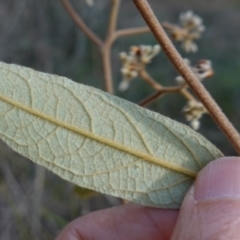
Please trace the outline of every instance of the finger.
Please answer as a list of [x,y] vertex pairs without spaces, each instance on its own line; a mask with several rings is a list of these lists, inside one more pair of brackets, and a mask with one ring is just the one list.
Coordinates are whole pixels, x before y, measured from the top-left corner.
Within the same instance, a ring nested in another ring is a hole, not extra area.
[[177,223],[171,240],[188,240],[192,239],[199,240],[232,239],[232,240],[240,238],[240,158],[235,157],[233,158],[227,157],[229,158],[222,158],[212,162],[205,167],[199,174],[194,185],[187,194],[182,205]]
[[153,240],[170,239],[170,237],[176,221],[178,211],[174,210],[165,210],[145,207],[135,204],[128,204],[123,206],[115,207],[110,209],[98,211],[77,219],[65,227],[65,228],[56,240],[88,240],[106,240],[110,239],[119,240],[144,240],[149,239]]

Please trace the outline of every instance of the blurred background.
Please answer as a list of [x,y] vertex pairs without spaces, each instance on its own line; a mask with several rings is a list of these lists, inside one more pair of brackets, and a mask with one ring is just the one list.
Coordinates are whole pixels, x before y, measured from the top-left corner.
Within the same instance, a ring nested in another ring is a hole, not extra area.
[[[75,25],[58,0],[53,1],[45,0],[0,0],[0,61],[17,64],[30,67],[40,71],[65,76],[77,82],[104,89],[102,64],[99,50]],[[15,153],[0,141],[0,240],[54,239],[64,226],[73,219],[92,211],[122,204],[119,199],[103,195],[96,195],[78,188],[36,165]],[[188,10],[192,10],[202,17],[206,30],[198,42],[199,50],[196,54],[186,54],[180,50],[183,56],[188,58],[194,63],[201,59],[208,59],[212,61],[215,74],[211,79],[204,81],[206,87],[238,130],[240,129],[240,0],[219,0],[213,1],[203,0],[199,1],[195,0],[149,0],[159,20],[177,23],[179,14]],[[113,74],[115,93],[122,98],[137,103],[153,92],[152,88],[140,79],[135,79],[128,90],[124,92],[117,91],[122,78],[120,73],[121,65],[118,54],[122,51],[128,51],[130,46],[142,44],[153,45],[157,43],[151,33],[141,35],[121,38],[115,42],[112,54]],[[71,3],[87,24],[99,37],[104,38],[109,19],[111,0],[95,0],[94,7],[89,7],[84,0],[72,0]],[[181,122],[186,123],[181,111],[186,101],[181,95],[176,94],[166,96],[153,104],[148,108]],[[164,53],[160,53],[148,67],[149,73],[163,85],[175,85],[174,79],[177,74],[166,57]],[[212,142],[227,155],[236,155],[236,153],[208,115],[203,116],[199,132]],[[145,26],[144,22],[131,1],[127,0],[122,0],[118,25],[119,29],[141,26]]]

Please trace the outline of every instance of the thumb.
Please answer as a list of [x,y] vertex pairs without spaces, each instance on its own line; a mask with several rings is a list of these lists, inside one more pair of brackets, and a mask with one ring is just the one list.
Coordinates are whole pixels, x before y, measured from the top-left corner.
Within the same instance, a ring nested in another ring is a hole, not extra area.
[[190,189],[184,199],[176,225],[171,240],[204,240],[227,239],[235,240],[240,239],[240,158],[234,157],[224,157],[208,164],[199,174],[194,184]]

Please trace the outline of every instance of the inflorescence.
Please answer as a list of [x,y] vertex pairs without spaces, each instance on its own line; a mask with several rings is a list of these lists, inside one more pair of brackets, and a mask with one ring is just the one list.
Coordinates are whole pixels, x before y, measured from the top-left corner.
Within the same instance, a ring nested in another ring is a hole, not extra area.
[[[119,91],[124,91],[128,89],[131,81],[137,77],[142,77],[140,73],[142,71],[146,71],[146,66],[151,63],[153,58],[160,53],[161,47],[158,45],[151,46],[143,45],[138,46],[131,46],[129,53],[123,52],[120,53],[120,57],[122,64],[121,72],[123,79],[119,86]],[[188,11],[179,15],[179,24],[163,23],[163,27],[169,32],[172,39],[176,41],[181,43],[182,48],[187,52],[196,52],[198,49],[198,47],[194,41],[200,38],[205,28],[200,17],[191,11]],[[200,119],[204,113],[208,113],[203,104],[196,99],[192,95],[191,99],[187,98],[188,101],[186,105],[183,109],[183,112],[187,121],[193,129],[198,130],[200,126]],[[191,68],[193,72],[200,81],[210,77],[214,74],[211,61],[209,60],[202,60],[198,61],[196,65],[191,65],[190,59],[184,59],[187,65]],[[179,86],[185,86],[185,91],[187,91],[187,84],[182,76],[177,76],[175,79]],[[163,91],[164,87],[160,90]],[[192,94],[189,92],[190,96]]]

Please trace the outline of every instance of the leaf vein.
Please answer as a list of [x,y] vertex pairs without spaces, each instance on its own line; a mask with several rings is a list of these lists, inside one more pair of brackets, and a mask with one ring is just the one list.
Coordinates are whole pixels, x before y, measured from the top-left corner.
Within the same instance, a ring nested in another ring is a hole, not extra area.
[[0,99],[3,101],[7,102],[7,103],[19,108],[35,116],[46,120],[52,123],[67,129],[74,132],[92,139],[117,149],[128,153],[132,155],[134,155],[145,160],[169,169],[195,178],[197,174],[196,172],[189,169],[184,168],[175,164],[167,162],[167,161],[138,151],[107,139],[100,136],[98,136],[92,133],[69,124],[56,119],[51,116],[45,114],[30,108],[30,107],[23,105],[20,103],[10,99],[9,98],[2,95],[1,94]]

